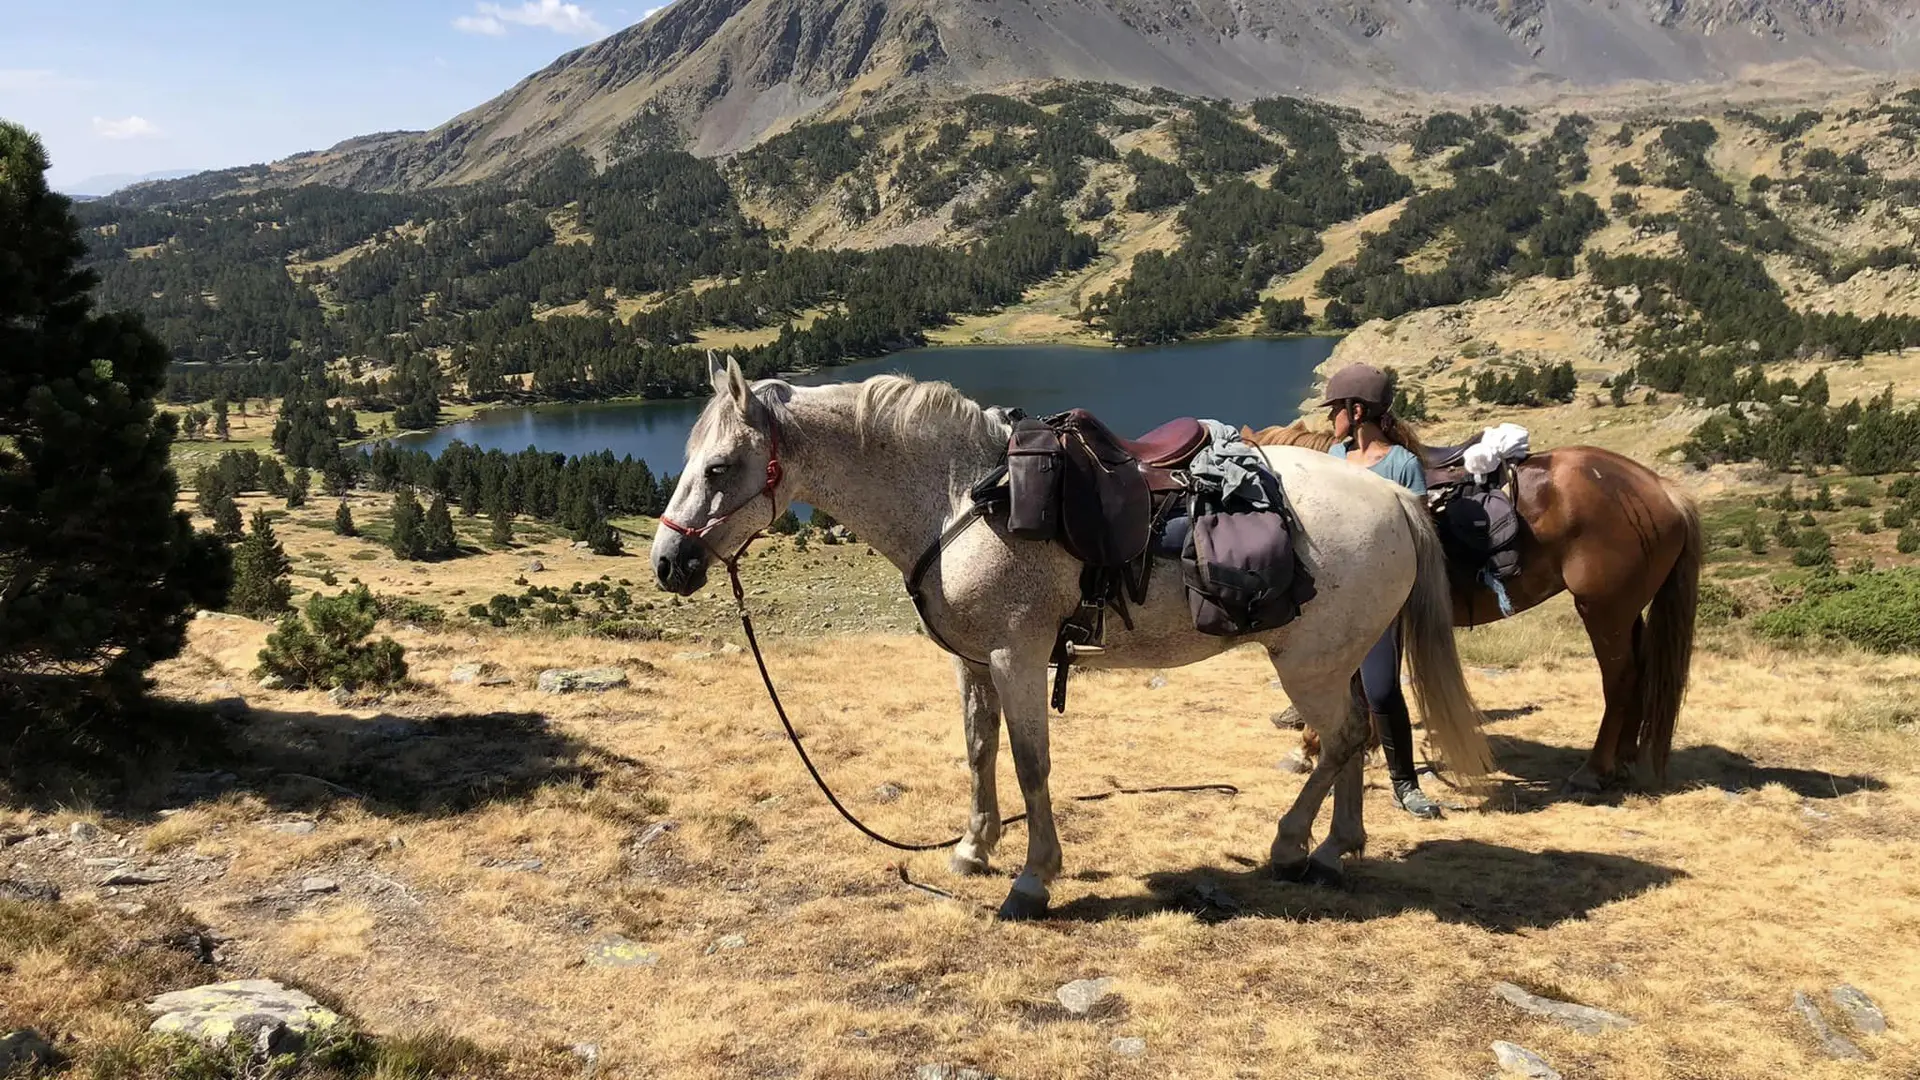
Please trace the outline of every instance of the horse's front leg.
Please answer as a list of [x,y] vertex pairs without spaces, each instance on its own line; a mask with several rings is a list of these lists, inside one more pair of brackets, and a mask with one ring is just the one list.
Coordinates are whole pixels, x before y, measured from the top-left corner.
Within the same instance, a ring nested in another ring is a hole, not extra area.
[[1046,666],[1044,650],[1004,648],[992,652],[991,676],[1006,720],[1007,733],[1027,814],[1028,849],[1025,864],[998,913],[1005,919],[1029,919],[1045,916],[1049,903],[1048,883],[1061,871],[1062,858],[1051,808],[1049,787],[1050,761],[1048,734]]
[[996,769],[1001,720],[1001,702],[989,669],[957,658],[955,662],[963,706],[968,763],[971,775],[971,807],[965,832],[951,854],[951,866],[957,874],[986,874],[989,870],[989,859],[1002,833],[996,782]]

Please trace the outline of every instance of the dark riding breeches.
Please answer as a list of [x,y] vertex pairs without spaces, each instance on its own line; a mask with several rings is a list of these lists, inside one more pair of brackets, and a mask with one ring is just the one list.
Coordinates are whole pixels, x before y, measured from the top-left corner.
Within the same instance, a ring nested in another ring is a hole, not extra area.
[[1376,724],[1390,779],[1396,782],[1415,781],[1410,712],[1400,681],[1400,646],[1398,621],[1367,654],[1360,669],[1361,681],[1367,706]]

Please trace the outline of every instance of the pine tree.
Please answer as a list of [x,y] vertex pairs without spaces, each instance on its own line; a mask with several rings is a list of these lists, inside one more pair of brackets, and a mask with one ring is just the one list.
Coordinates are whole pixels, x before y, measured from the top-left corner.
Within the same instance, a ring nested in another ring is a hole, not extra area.
[[287,484],[286,504],[289,509],[298,509],[305,506],[310,489],[311,475],[307,468],[302,467],[295,470]]
[[334,530],[336,534],[345,537],[353,537],[358,535],[357,528],[354,522],[348,503],[344,499],[338,504],[334,524]]
[[[87,250],[69,201],[46,186],[47,158],[38,139],[18,126],[0,121],[0,359],[0,612],[0,729],[32,720],[31,702],[11,692],[46,685],[47,672],[90,677],[115,694],[136,693],[148,666],[179,653],[193,606],[218,606],[230,573],[224,544],[193,529],[189,515],[174,509],[179,483],[168,462],[176,421],[156,407],[170,360],[167,348],[131,313],[95,314],[89,294],[97,279],[75,265]],[[56,719],[61,726],[82,722],[70,710]]]
[[408,560],[418,560],[424,558],[427,550],[423,528],[422,509],[410,489],[403,489],[394,496],[391,514],[391,548],[396,557]]
[[513,512],[503,493],[496,496],[488,507],[488,515],[491,520],[489,539],[494,546],[501,548],[511,547],[514,538],[513,523]]
[[624,549],[620,534],[607,521],[603,515],[597,515],[585,531],[584,539],[595,554],[607,556],[614,556],[622,554]]
[[1778,517],[1773,528],[1773,536],[1775,540],[1784,546],[1794,546],[1797,540],[1797,536],[1787,515],[1783,512]]
[[215,534],[229,541],[237,541],[241,539],[244,529],[244,522],[238,506],[229,495],[221,498],[215,507],[212,515]]
[[228,602],[228,610],[253,618],[277,618],[288,608],[291,594],[290,574],[291,564],[279,542],[264,510],[256,510],[253,515],[249,534],[235,549],[233,559],[233,583]]
[[457,554],[457,541],[447,501],[443,495],[436,495],[426,513],[423,528],[423,539],[427,558],[438,559],[448,558]]
[[216,437],[221,441],[229,441],[230,437],[229,408],[228,402],[224,394],[215,398],[213,409],[213,420]]
[[1765,555],[1768,549],[1767,540],[1757,521],[1749,522],[1743,535],[1743,539],[1748,551],[1755,555]]

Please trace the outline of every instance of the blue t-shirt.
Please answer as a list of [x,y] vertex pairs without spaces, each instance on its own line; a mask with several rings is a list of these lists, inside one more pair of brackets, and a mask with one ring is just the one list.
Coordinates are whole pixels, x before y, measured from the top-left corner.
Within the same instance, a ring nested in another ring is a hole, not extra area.
[[[1404,447],[1395,444],[1382,459],[1370,466],[1370,470],[1383,477],[1410,489],[1418,495],[1426,492],[1425,470],[1419,459]],[[1344,443],[1335,443],[1328,451],[1333,457],[1347,458],[1348,446]]]

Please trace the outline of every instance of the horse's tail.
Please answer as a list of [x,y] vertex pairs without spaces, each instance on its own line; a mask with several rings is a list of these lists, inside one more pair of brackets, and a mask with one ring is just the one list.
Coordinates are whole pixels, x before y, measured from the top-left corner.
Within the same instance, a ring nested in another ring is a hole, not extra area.
[[1401,612],[1401,635],[1411,675],[1411,685],[1430,737],[1449,768],[1471,781],[1492,771],[1492,756],[1481,726],[1483,719],[1467,688],[1454,637],[1451,590],[1445,554],[1422,497],[1401,488],[1402,509],[1413,538],[1416,560],[1415,584]]
[[1684,531],[1683,549],[1652,601],[1645,630],[1635,651],[1641,695],[1637,769],[1663,784],[1679,710],[1686,691],[1694,643],[1699,576],[1704,553],[1702,530],[1697,507],[1687,495],[1662,484],[1680,517]]

